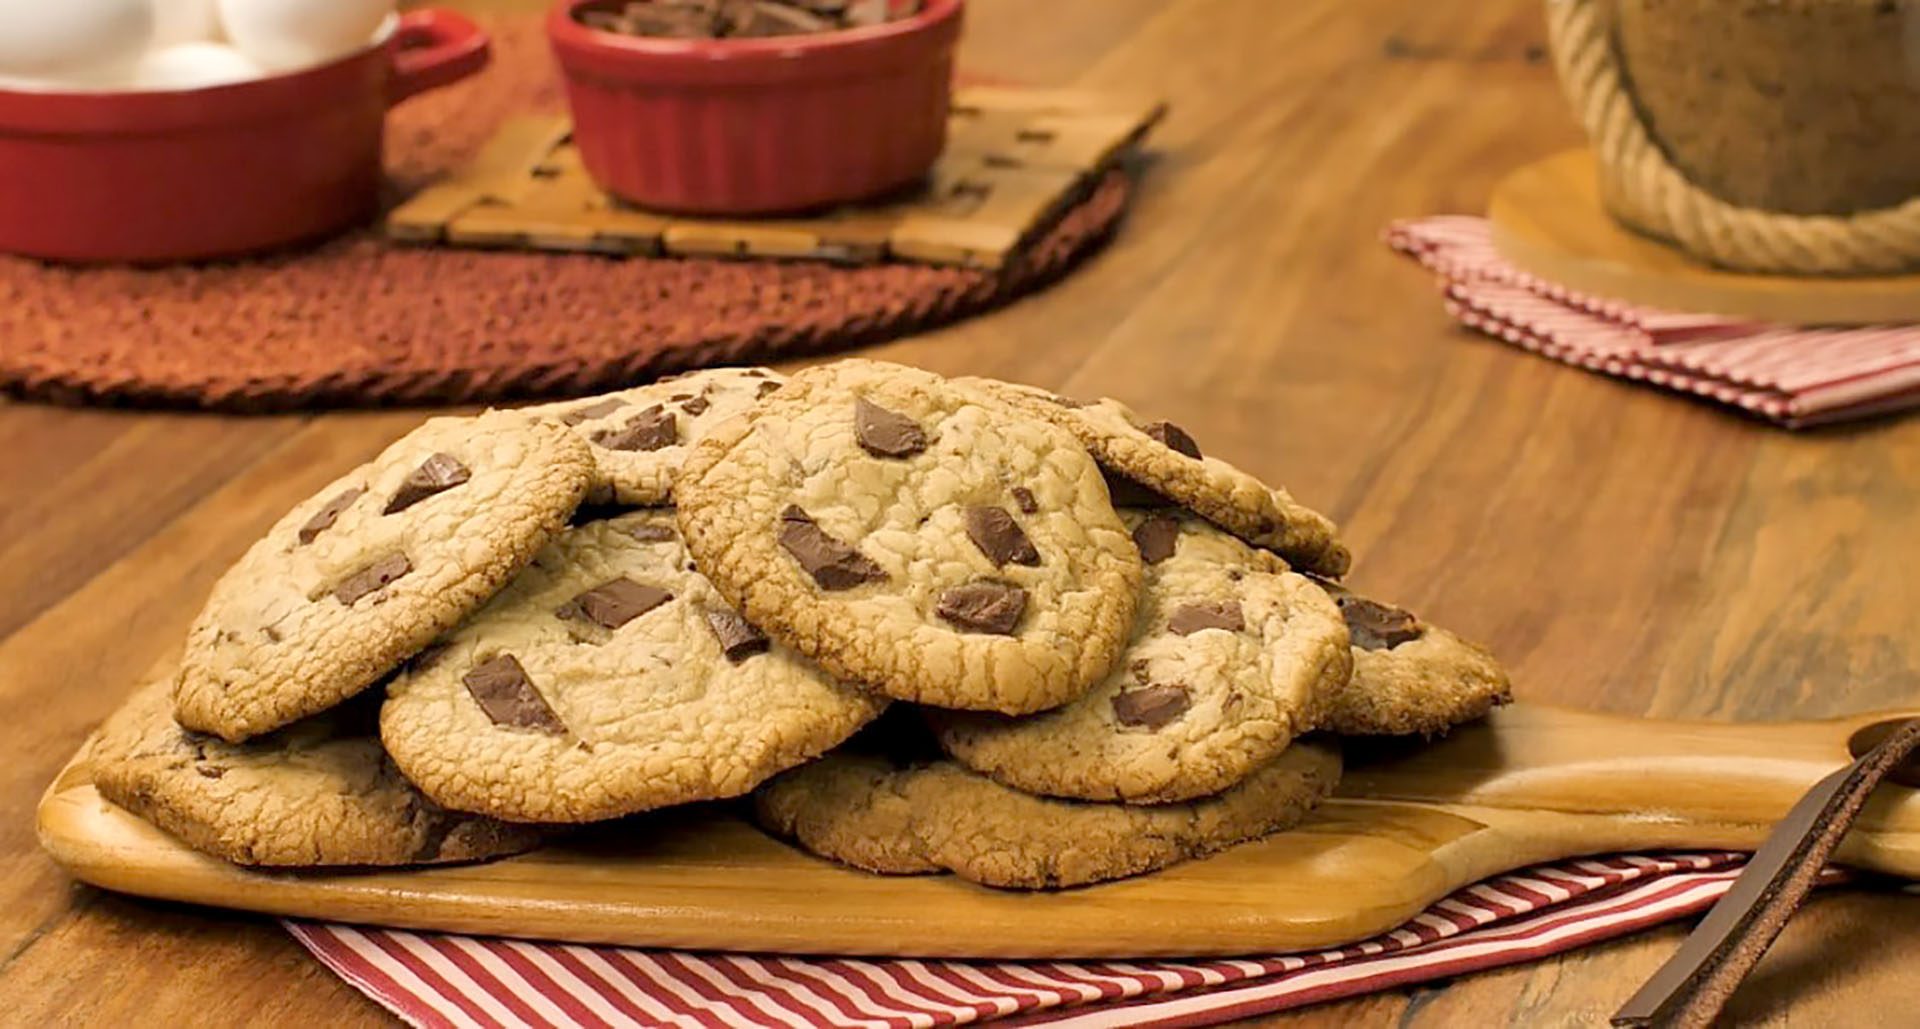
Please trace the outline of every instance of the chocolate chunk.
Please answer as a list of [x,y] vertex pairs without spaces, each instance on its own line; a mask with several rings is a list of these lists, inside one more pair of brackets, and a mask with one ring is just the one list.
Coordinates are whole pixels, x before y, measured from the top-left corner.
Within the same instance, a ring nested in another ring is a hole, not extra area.
[[625,406],[627,401],[617,398],[607,398],[568,412],[559,418],[562,423],[571,426],[576,426],[586,421],[603,417]]
[[625,3],[582,5],[573,15],[579,22],[597,30],[633,35],[686,39],[759,38],[815,33],[882,24],[890,20],[909,17],[918,12],[920,3],[895,0],[631,0]]
[[756,399],[762,399],[781,388],[780,384],[776,382],[768,381],[759,384],[756,388],[755,393]]
[[471,477],[471,471],[457,459],[445,453],[436,453],[430,457],[404,479],[384,509],[383,514],[389,515],[400,512],[424,500],[469,481]]
[[749,3],[729,5],[723,3],[724,19],[722,29],[725,36],[736,38],[760,38],[830,31],[838,25],[786,4],[769,2]]
[[965,525],[969,537],[982,553],[998,567],[1011,563],[1036,567],[1040,562],[1039,554],[1020,526],[1008,512],[998,507],[970,507],[965,510]]
[[1202,454],[1196,441],[1182,429],[1171,422],[1161,421],[1145,427],[1143,431],[1158,442],[1179,453],[1194,459],[1200,459]]
[[1187,688],[1180,685],[1154,684],[1115,695],[1112,704],[1116,719],[1121,725],[1154,729],[1162,728],[1178,719],[1190,709],[1191,701]]
[[609,450],[628,452],[658,450],[678,443],[677,417],[662,405],[657,404],[642,411],[620,428],[597,431],[590,438],[592,443]]
[[1419,638],[1424,632],[1417,619],[1409,612],[1357,596],[1343,589],[1334,595],[1349,629],[1352,645],[1368,651],[1385,650]]
[[437,809],[428,810],[424,805],[422,809],[426,819],[421,841],[412,856],[413,863],[431,862],[439,859],[447,839],[461,820],[453,814]]
[[610,630],[618,628],[673,598],[670,592],[654,586],[638,583],[624,577],[609,581],[579,594],[556,610],[556,616],[565,619],[590,621]]
[[404,664],[408,674],[420,674],[432,668],[450,650],[450,644],[443,642],[435,642],[414,655]]
[[711,407],[711,403],[705,396],[695,396],[683,401],[680,405],[681,409],[691,416],[701,415]]
[[469,692],[494,724],[504,727],[536,730],[562,736],[567,730],[531,682],[521,664],[511,654],[500,654],[471,669],[462,679]]
[[1022,486],[1013,486],[1009,491],[1015,500],[1020,512],[1028,514],[1035,513],[1038,509],[1037,499],[1031,490]]
[[876,563],[854,548],[824,532],[805,510],[790,504],[782,513],[778,541],[814,579],[819,586],[830,591],[849,589],[867,582],[887,580],[887,575]]
[[656,542],[671,541],[677,538],[675,530],[670,526],[657,523],[641,523],[631,526],[626,530],[628,535],[637,541],[644,542]]
[[203,777],[211,779],[218,779],[224,776],[227,770],[224,766],[212,765],[197,765],[196,772]]
[[1129,477],[1102,467],[1101,472],[1109,491],[1111,503],[1115,508],[1162,509],[1177,506],[1172,500]]
[[340,603],[350,607],[363,597],[381,590],[411,571],[412,567],[408,558],[403,554],[393,554],[379,560],[349,576],[334,588],[333,594]]
[[739,663],[748,657],[767,651],[770,645],[767,637],[733,610],[710,608],[705,611],[705,616],[710,628],[719,642],[725,656],[731,663]]
[[298,540],[301,545],[309,544],[322,533],[333,526],[340,514],[344,513],[365,492],[365,488],[357,487],[343,492],[329,501],[298,530]]
[[1024,612],[1028,599],[1025,589],[1005,583],[984,580],[946,589],[938,600],[936,610],[939,617],[964,630],[1012,636]]
[[721,33],[715,4],[694,3],[650,2],[646,3],[628,3],[612,22],[594,26],[628,34],[687,39],[717,38]]
[[1140,523],[1133,532],[1132,536],[1143,561],[1149,564],[1154,564],[1173,556],[1176,551],[1180,526],[1175,518],[1163,515],[1155,515]]
[[1183,605],[1172,613],[1168,621],[1168,629],[1176,635],[1186,636],[1205,629],[1224,629],[1234,633],[1242,630],[1245,624],[1241,605],[1237,600]]
[[924,451],[927,446],[927,437],[921,426],[907,417],[874,404],[860,396],[855,402],[855,417],[856,433],[860,446],[872,455],[883,457],[907,457]]

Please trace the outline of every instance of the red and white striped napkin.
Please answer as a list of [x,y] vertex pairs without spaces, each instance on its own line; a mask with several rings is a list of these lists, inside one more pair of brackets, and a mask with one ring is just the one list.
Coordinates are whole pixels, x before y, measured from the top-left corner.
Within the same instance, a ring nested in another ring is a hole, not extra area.
[[559,944],[290,921],[286,928],[329,968],[410,1024],[420,1027],[563,1026],[818,1026],[912,1029],[1002,1020],[1008,1026],[1120,1027],[1209,1025],[1536,959],[1702,911],[1728,890],[1746,856],[1712,852],[1605,857],[1564,862],[1505,875],[1462,889],[1395,931],[1360,943],[1321,952],[1199,961],[990,962],[814,958],[689,952]]
[[1385,233],[1388,244],[1420,261],[1438,276],[1447,311],[1466,326],[1562,362],[1719,401],[1793,428],[1865,417],[1920,406],[1920,326],[1898,325],[1857,328],[1807,328],[1651,308],[1579,293],[1516,269],[1496,251],[1487,219],[1467,216],[1438,216],[1394,222]]

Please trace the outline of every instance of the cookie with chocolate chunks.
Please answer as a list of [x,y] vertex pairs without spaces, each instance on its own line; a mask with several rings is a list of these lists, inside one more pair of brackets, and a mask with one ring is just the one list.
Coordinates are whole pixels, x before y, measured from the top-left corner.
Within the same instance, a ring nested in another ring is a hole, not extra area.
[[1295,501],[1286,490],[1269,486],[1216,455],[1206,453],[1192,435],[1171,422],[1147,419],[1115,400],[1071,401],[1036,387],[970,377],[958,381],[1068,430],[1092,453],[1106,474],[1114,504],[1119,507],[1186,507],[1246,541],[1279,552],[1294,568],[1335,577],[1345,574],[1351,562],[1351,554],[1338,538],[1336,525],[1325,516]]
[[1327,729],[1343,735],[1440,735],[1460,724],[1478,719],[1511,700],[1510,677],[1487,650],[1397,607],[1365,598],[1330,580],[1315,580],[1337,603],[1350,631],[1354,669],[1346,686],[1332,695],[1325,720]]
[[401,770],[438,804],[519,822],[549,823],[599,820],[684,802],[737,796],[775,774],[832,748],[880,712],[886,701],[833,680],[799,653],[771,643],[692,568],[669,509],[646,509],[572,528],[544,549],[497,597],[442,640],[444,649],[431,663],[407,670],[389,685],[380,735]]
[[921,874],[947,870],[976,883],[1009,889],[1049,889],[1079,886],[1158,870],[1294,827],[1333,791],[1342,769],[1338,749],[1329,739],[1299,742],[1219,794],[1183,802],[1152,806],[1058,800],[1017,791],[947,760],[902,762],[854,747],[773,779],[754,794],[754,814],[762,828],[815,854],[881,874]]
[[609,394],[522,408],[520,414],[565,424],[589,443],[596,463],[596,481],[590,497],[593,502],[647,507],[670,502],[674,478],[689,449],[715,426],[746,411],[786,380],[766,368],[708,368]]
[[237,742],[318,713],[369,687],[487,600],[565,524],[592,482],[593,460],[586,443],[560,426],[491,412],[477,418],[434,418],[289,512],[219,580],[190,631],[175,700],[181,725]]
[[677,508],[691,554],[723,595],[768,636],[811,657],[839,678],[891,696],[942,707],[1024,713],[1072,701],[1109,672],[1131,625],[1141,569],[1139,554],[1109,502],[1094,462],[1069,434],[930,373],[880,362],[849,360],[804,371],[743,418],[720,427],[693,447],[676,486]]
[[375,734],[372,697],[365,697],[238,745],[181,728],[173,719],[170,685],[179,665],[170,660],[101,728],[87,756],[88,771],[100,794],[200,851],[243,865],[269,867],[424,865],[475,861],[527,851],[541,842],[535,829],[441,809],[418,791],[385,756]]
[[1147,564],[1131,639],[1113,671],[1080,699],[1053,710],[1016,718],[968,712],[927,711],[943,748],[963,765],[1024,792],[1078,799],[1153,804],[1182,801],[1226,790],[1289,748],[1298,735],[1313,729],[1328,701],[1345,683],[1351,667],[1348,632],[1332,599],[1306,577],[1290,572],[1278,557],[1239,540],[1198,517],[1165,511],[1122,511]]

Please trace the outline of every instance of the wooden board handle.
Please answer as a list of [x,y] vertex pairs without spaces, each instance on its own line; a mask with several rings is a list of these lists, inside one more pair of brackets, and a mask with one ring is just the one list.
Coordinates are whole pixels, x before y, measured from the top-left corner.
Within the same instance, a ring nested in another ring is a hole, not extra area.
[[[1653,721],[1524,704],[1497,712],[1487,724],[1464,729],[1426,747],[1406,742],[1354,745],[1341,795],[1369,800],[1440,803],[1528,840],[1567,853],[1638,849],[1661,846],[1753,848],[1809,788],[1853,759],[1849,740],[1875,725],[1920,715],[1916,710],[1869,713],[1823,721],[1772,723]],[[1872,798],[1838,856],[1847,864],[1908,878],[1920,878],[1920,790],[1894,784]]]

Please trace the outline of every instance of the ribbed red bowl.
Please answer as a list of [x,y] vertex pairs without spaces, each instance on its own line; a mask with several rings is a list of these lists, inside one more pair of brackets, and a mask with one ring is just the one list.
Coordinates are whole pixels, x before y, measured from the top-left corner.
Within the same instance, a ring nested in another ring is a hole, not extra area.
[[408,97],[478,73],[488,62],[489,38],[475,22],[450,10],[424,10],[401,15],[386,39],[316,68],[190,91],[63,93],[0,90],[0,252],[75,262],[170,262],[249,254],[333,234],[375,215],[382,178],[382,133],[388,107]]
[[813,35],[737,40],[686,40],[637,37],[597,30],[577,22],[575,12],[607,0],[561,0],[549,15],[549,33],[565,82],[574,121],[574,139],[588,172],[602,188],[645,208],[689,213],[746,215],[791,212],[872,197],[925,175],[944,147],[954,49],[959,37],[965,0],[928,0],[916,16],[874,27]]

